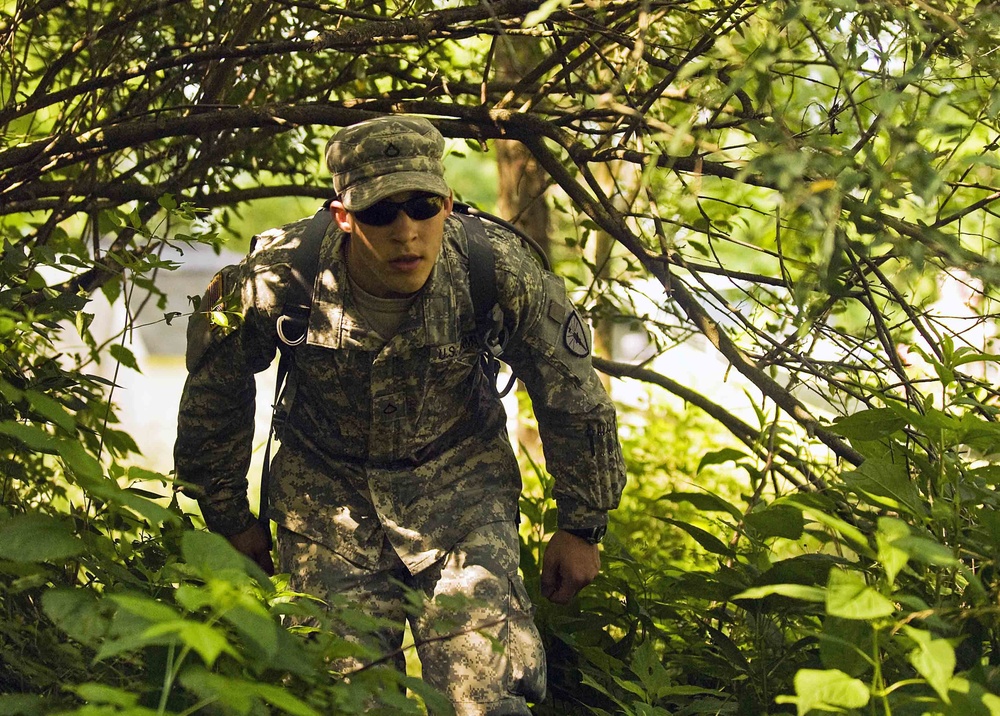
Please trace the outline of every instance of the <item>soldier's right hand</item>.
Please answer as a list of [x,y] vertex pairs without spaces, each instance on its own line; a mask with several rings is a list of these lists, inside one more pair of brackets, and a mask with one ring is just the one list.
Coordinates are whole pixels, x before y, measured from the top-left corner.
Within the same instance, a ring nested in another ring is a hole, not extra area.
[[237,534],[227,537],[231,544],[240,552],[255,562],[270,576],[274,574],[274,565],[268,545],[268,540],[263,526],[256,521],[251,527]]

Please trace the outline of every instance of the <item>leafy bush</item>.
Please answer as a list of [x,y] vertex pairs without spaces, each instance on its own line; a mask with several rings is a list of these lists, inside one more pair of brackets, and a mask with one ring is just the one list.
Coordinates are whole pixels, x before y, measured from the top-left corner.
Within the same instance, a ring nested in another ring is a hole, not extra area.
[[[703,492],[677,490],[672,477],[642,458],[646,436],[626,441],[627,463],[647,468],[634,476],[604,552],[605,573],[571,608],[541,607],[540,619],[549,647],[552,694],[536,713],[653,714],[919,714],[1000,714],[996,559],[1000,549],[1000,502],[995,487],[1000,472],[988,458],[1000,449],[995,411],[973,392],[944,381],[952,393],[943,407],[890,404],[837,420],[830,426],[866,457],[858,467],[827,476],[829,483],[823,492],[754,493],[732,498],[735,475]],[[659,446],[686,445],[668,426],[686,422],[669,417],[647,426]],[[692,474],[723,457],[738,457],[734,448],[707,455],[698,467],[678,461],[680,475]],[[945,376],[966,362],[988,357],[959,350],[938,372]],[[698,543],[698,554],[685,555],[691,543]],[[544,514],[545,502],[526,511]],[[527,538],[525,548],[532,553],[538,546]],[[678,460],[667,452],[664,464]],[[671,527],[656,530],[657,520]]]

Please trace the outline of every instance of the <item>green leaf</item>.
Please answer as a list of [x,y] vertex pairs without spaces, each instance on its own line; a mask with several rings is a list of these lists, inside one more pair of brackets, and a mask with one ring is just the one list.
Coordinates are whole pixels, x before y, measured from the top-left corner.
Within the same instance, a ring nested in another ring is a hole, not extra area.
[[320,713],[285,689],[265,683],[257,683],[252,685],[257,694],[271,705],[292,716],[321,716]]
[[527,13],[522,24],[525,29],[531,28],[543,23],[555,12],[561,8],[569,4],[567,0],[544,0],[538,8]]
[[214,533],[203,531],[185,531],[182,536],[181,549],[184,560],[193,567],[206,579],[233,571],[243,571],[243,562],[241,554],[223,537]]
[[954,648],[946,639],[935,639],[930,632],[904,625],[905,632],[911,639],[917,643],[917,648],[910,652],[909,657],[910,662],[938,694],[942,701],[949,704],[948,686],[953,676],[956,665],[956,658]]
[[872,670],[873,665],[870,655],[875,639],[875,633],[871,624],[863,621],[842,619],[828,615],[823,624],[823,631],[820,637],[820,657],[824,667],[838,669],[857,678]]
[[893,544],[897,540],[906,537],[910,534],[909,524],[895,518],[881,517],[878,521],[878,530],[876,534],[876,542],[878,551],[877,560],[885,569],[888,586],[893,585],[898,574],[906,565],[909,560],[909,553]]
[[0,434],[5,434],[18,440],[31,450],[48,454],[56,454],[59,442],[50,434],[38,426],[11,421],[0,422]]
[[723,464],[727,462],[736,462],[749,456],[745,452],[734,448],[725,448],[718,450],[705,453],[698,465],[696,469],[696,474],[701,472],[704,467],[712,465]]
[[804,529],[804,519],[801,510],[792,507],[780,505],[769,505],[763,509],[757,510],[744,516],[745,523],[750,527],[762,538],[777,537],[796,540],[802,536]]
[[234,677],[229,677],[209,672],[201,668],[193,667],[184,670],[181,676],[181,684],[206,700],[217,700],[238,713],[249,713],[259,701],[263,700],[293,716],[321,716],[321,714],[283,688],[259,682],[250,682]]
[[642,697],[650,695],[654,701],[660,699],[662,690],[670,688],[671,680],[669,673],[664,667],[653,639],[647,639],[637,648],[633,651],[630,669],[639,679],[646,693],[636,694]]
[[46,702],[44,698],[38,695],[26,694],[0,694],[0,716],[37,716],[37,714],[48,713],[50,709],[46,708]]
[[664,517],[653,516],[658,520],[677,527],[684,531],[706,550],[712,553],[727,556],[731,554],[729,547],[716,537],[705,530],[689,523]]
[[236,657],[237,652],[231,647],[222,631],[206,624],[194,621],[179,619],[171,622],[159,622],[149,627],[144,633],[144,637],[156,638],[164,635],[177,634],[184,645],[190,648],[198,654],[210,669],[222,653],[227,653]]
[[742,512],[733,505],[715,494],[704,492],[670,492],[657,499],[675,503],[688,502],[700,511],[711,512],[725,512],[733,516],[735,520],[740,521],[743,517]]
[[890,408],[877,408],[863,411],[835,420],[832,431],[848,439],[867,441],[877,440],[891,435],[905,426],[906,422]]
[[68,471],[81,480],[85,488],[92,488],[104,481],[104,472],[98,460],[88,452],[83,444],[75,440],[63,440],[58,443],[58,453],[65,463]]
[[73,589],[47,590],[42,597],[42,604],[45,613],[56,625],[72,638],[85,645],[95,646],[108,629],[110,620],[101,613],[100,604],[96,596],[89,591],[81,588]]
[[782,504],[793,506],[799,509],[807,516],[839,534],[850,542],[854,550],[866,557],[874,558],[875,554],[869,545],[868,540],[862,532],[839,517],[834,516],[815,506],[809,504],[811,496],[803,495],[797,495],[782,499]]
[[32,390],[27,390],[24,394],[32,408],[39,414],[72,435],[75,431],[75,419],[63,405],[57,401],[42,393]]
[[774,595],[787,597],[812,602],[823,602],[827,596],[824,588],[795,584],[772,584],[750,588],[732,597],[733,600],[742,599],[760,599]]
[[113,344],[109,349],[111,357],[126,367],[141,373],[141,370],[132,351],[128,348],[120,344]]
[[798,716],[804,716],[814,709],[825,710],[860,709],[867,705],[870,699],[870,692],[864,683],[837,669],[821,670],[801,669],[795,674],[794,683],[797,698],[791,700],[786,697],[779,698],[780,703],[796,702]]
[[15,517],[0,523],[0,558],[18,562],[60,562],[79,555],[85,551],[85,544],[75,533],[71,524],[66,520],[38,514]]
[[895,604],[874,589],[868,586],[863,577],[859,573],[833,569],[830,574],[826,597],[826,614],[846,619],[871,620],[890,616],[896,612]]
[[888,506],[897,509],[903,509],[910,514],[921,517],[927,513],[927,508],[916,486],[909,476],[905,465],[875,458],[868,458],[855,470],[844,473],[842,477],[845,483],[854,491],[888,498],[893,501]]
[[902,550],[908,554],[910,558],[926,564],[937,566],[951,567],[960,566],[961,562],[957,559],[949,548],[928,538],[912,535],[892,541],[892,546]]
[[174,622],[180,620],[180,614],[174,609],[163,602],[144,595],[123,593],[119,594],[112,594],[108,596],[119,608],[137,616],[148,622]]
[[139,697],[137,694],[107,685],[93,682],[87,682],[70,688],[81,698],[88,703],[103,704],[110,704],[127,708],[137,706]]

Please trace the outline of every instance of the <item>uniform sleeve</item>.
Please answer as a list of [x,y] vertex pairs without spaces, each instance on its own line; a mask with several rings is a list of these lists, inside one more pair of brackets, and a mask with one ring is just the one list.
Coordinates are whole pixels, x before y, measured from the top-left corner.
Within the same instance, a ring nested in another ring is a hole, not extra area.
[[624,463],[618,438],[615,408],[591,364],[591,332],[568,299],[562,279],[544,270],[515,237],[502,233],[493,242],[497,259],[498,292],[511,337],[502,357],[527,388],[538,423],[547,468],[555,480],[554,494],[558,509],[559,528],[584,528],[606,525],[608,511],[618,506],[626,478]]
[[[268,366],[274,355],[274,344],[258,336],[254,319],[255,307],[247,302],[247,291],[243,290],[242,267],[232,266],[222,270],[214,279],[200,305],[189,321],[186,359],[188,374],[180,402],[174,460],[179,489],[197,499],[208,529],[226,535],[236,534],[251,526],[254,519],[247,500],[247,478],[252,448],[256,391],[254,374]],[[229,325],[220,325],[212,320],[213,311],[220,318]]]

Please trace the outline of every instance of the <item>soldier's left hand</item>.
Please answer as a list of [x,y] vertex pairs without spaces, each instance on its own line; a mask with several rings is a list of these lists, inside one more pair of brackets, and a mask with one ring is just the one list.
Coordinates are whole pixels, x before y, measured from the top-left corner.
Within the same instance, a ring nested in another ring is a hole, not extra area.
[[556,604],[566,604],[583,588],[592,582],[600,571],[600,556],[599,547],[560,529],[555,533],[547,545],[544,553],[541,586],[542,595]]

